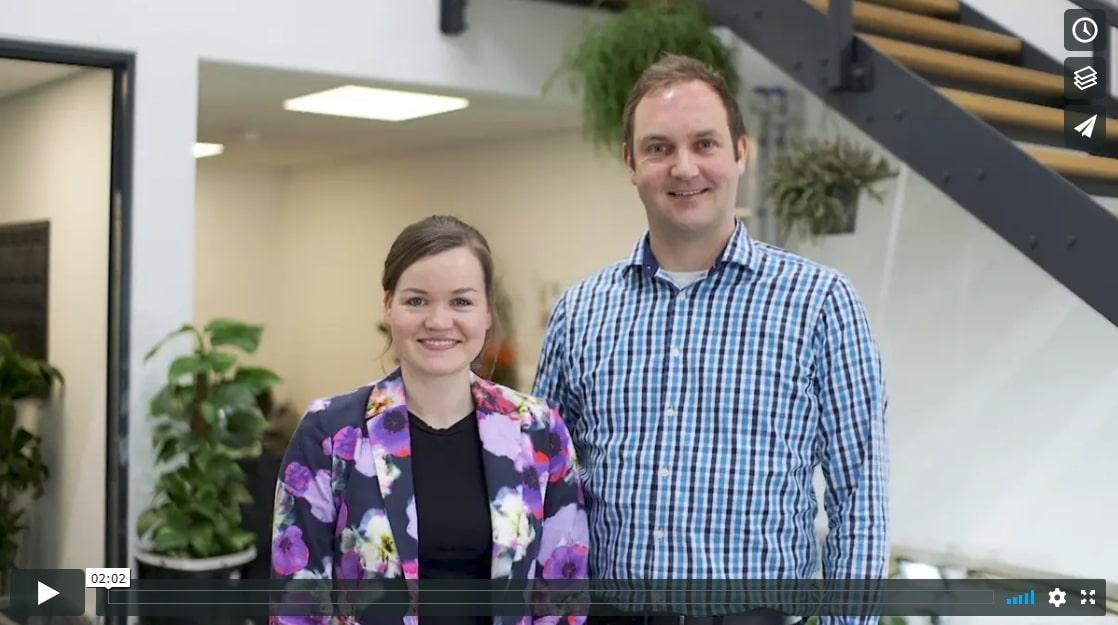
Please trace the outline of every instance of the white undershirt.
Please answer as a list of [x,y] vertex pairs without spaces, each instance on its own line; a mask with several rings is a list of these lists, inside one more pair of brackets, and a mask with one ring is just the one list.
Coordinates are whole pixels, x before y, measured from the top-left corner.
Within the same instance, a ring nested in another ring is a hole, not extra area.
[[661,271],[665,275],[680,289],[684,289],[705,277],[708,270],[675,272],[666,270],[661,267]]

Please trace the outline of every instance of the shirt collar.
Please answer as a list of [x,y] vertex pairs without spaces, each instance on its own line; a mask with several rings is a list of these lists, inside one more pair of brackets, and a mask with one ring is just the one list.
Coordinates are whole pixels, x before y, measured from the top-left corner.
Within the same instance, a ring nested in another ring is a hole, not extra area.
[[[757,271],[759,260],[755,244],[749,235],[744,223],[736,219],[735,229],[717,261],[712,269],[716,269],[723,265],[735,265],[751,271]],[[660,266],[652,251],[648,231],[636,245],[630,257],[628,264],[629,268],[640,268],[642,275],[647,278],[653,277],[659,271]]]

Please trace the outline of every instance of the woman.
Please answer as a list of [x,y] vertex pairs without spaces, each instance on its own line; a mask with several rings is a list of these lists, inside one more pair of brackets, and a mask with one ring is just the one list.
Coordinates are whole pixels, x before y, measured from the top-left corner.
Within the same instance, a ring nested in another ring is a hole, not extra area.
[[385,317],[400,368],[383,379],[347,394],[313,402],[295,433],[283,461],[277,490],[272,559],[273,577],[307,579],[479,579],[586,578],[587,526],[573,448],[560,415],[543,401],[474,376],[469,367],[480,352],[493,319],[493,265],[487,242],[479,232],[454,217],[433,216],[405,228],[393,243],[385,262],[383,277]]

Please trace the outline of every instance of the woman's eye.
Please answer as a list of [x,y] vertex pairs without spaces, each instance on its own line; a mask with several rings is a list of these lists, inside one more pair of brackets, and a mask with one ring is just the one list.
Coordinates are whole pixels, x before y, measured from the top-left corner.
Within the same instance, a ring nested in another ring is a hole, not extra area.
[[472,301],[468,299],[464,298],[455,298],[453,301],[453,305],[457,307],[466,307],[472,305]]
[[421,306],[423,303],[423,299],[419,297],[411,297],[404,300],[404,305],[412,307]]

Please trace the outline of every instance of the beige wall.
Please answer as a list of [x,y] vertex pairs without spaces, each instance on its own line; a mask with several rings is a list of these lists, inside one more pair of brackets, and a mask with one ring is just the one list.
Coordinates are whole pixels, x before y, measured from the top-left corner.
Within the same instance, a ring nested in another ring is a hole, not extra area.
[[32,568],[73,568],[102,565],[104,548],[107,327],[110,147],[111,143],[111,73],[107,70],[87,70],[68,78],[0,101],[0,223],[50,220],[49,359],[67,378],[63,398],[47,412],[34,418],[33,427],[43,435],[46,462],[51,472],[44,497],[35,504],[20,563]]
[[223,310],[267,323],[261,359],[287,379],[278,395],[291,399],[301,409],[313,397],[345,391],[383,374],[390,361],[378,358],[385,346],[375,327],[382,317],[380,278],[385,253],[397,233],[409,223],[433,213],[455,214],[482,230],[494,251],[498,274],[510,295],[520,351],[521,386],[530,386],[552,293],[608,263],[625,257],[644,229],[644,213],[619,161],[593,152],[575,131],[340,167],[283,174],[222,170],[219,158],[200,162],[198,177],[198,269],[196,319],[205,319]]

